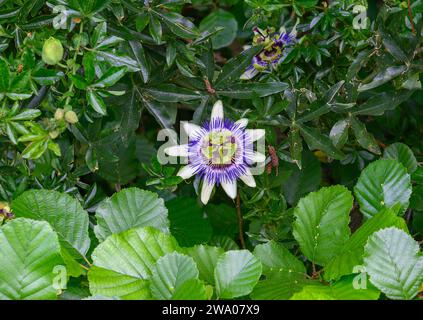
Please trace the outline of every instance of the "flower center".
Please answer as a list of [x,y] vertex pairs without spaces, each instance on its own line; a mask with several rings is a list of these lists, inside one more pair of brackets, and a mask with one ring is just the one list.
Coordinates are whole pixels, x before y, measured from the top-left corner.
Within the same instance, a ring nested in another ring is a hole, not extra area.
[[260,53],[260,58],[265,61],[269,61],[270,62],[277,59],[281,56],[282,52],[282,48],[278,46],[275,45]]
[[219,129],[211,132],[204,137],[201,143],[201,153],[209,165],[218,166],[225,166],[230,165],[234,163],[238,145],[235,137],[232,132],[226,129]]

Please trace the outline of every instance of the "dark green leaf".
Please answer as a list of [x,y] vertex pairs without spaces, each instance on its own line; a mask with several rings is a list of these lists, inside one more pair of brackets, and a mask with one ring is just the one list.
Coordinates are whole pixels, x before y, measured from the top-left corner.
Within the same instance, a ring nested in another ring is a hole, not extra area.
[[237,21],[233,15],[229,12],[222,9],[218,9],[213,11],[206,17],[201,21],[200,26],[200,31],[210,31],[216,28],[220,27],[224,28],[211,37],[214,49],[219,49],[227,46],[231,44],[235,38],[237,33],[238,25]]
[[283,82],[270,82],[266,83],[236,83],[228,85],[224,90],[216,90],[217,94],[220,95],[238,99],[252,99],[254,92],[261,97],[267,96],[281,92],[288,88],[288,84]]
[[237,56],[228,61],[223,68],[217,79],[215,83],[216,88],[224,88],[226,84],[240,80],[239,78],[245,70],[251,63],[253,58],[256,54],[260,52],[261,47],[257,46],[253,46]]
[[107,113],[107,109],[103,99],[97,94],[93,91],[92,90],[88,90],[87,93],[87,99],[90,106],[98,113],[102,115],[106,115]]
[[335,147],[329,137],[326,136],[319,133],[316,129],[302,125],[298,125],[298,126],[303,137],[311,150],[320,150],[324,152],[329,156],[336,159],[343,159],[345,155]]
[[120,67],[112,67],[107,70],[102,76],[102,77],[95,82],[91,87],[96,87],[103,88],[112,86],[116,83],[126,74],[127,68],[124,66]]

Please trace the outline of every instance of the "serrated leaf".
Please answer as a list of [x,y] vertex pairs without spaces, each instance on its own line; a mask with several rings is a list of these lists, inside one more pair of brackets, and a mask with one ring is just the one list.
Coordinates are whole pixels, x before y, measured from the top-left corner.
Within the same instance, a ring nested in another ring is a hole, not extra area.
[[325,267],[324,278],[327,280],[338,280],[341,276],[350,274],[354,272],[354,267],[357,266],[362,265],[363,261],[364,247],[370,235],[379,230],[388,227],[394,226],[402,229],[407,230],[406,222],[403,218],[399,217],[395,211],[391,209],[384,209],[373,217],[369,219],[354,232],[348,241],[344,244],[342,249],[338,255],[331,260]]
[[58,275],[52,272],[56,266],[63,264],[60,254],[60,247],[57,235],[48,223],[43,221],[38,221],[22,218],[18,218],[8,223],[0,228],[0,300],[7,300],[11,299],[15,300],[32,299],[30,300],[52,299],[56,299],[56,289],[53,287],[54,279]]
[[304,286],[301,291],[294,294],[290,299],[291,300],[337,300],[330,294],[330,290],[328,287],[316,285],[307,285],[309,286]]
[[222,235],[217,235],[212,238],[210,242],[211,245],[217,246],[225,250],[226,251],[239,249],[239,247],[237,243],[231,237]]
[[212,230],[209,220],[204,217],[202,208],[198,206],[197,201],[191,198],[181,197],[169,201],[166,205],[169,210],[170,229],[172,234],[177,240],[180,245],[187,247],[202,243],[206,243],[211,238]]
[[298,273],[304,276],[306,274],[306,270],[304,264],[293,255],[287,248],[280,244],[272,240],[264,244],[260,244],[255,247],[254,251],[254,255],[261,261],[263,268],[263,274],[272,273],[270,272],[277,271],[287,273]]
[[90,291],[93,295],[99,294],[111,297],[115,296],[124,299],[146,299],[151,298],[149,287],[149,279],[151,278],[152,272],[157,261],[161,256],[180,249],[175,239],[171,236],[151,227],[131,229],[118,234],[114,234],[110,236],[103,242],[97,246],[92,255],[93,262],[93,266],[88,273]]
[[128,188],[116,193],[111,197],[106,199],[97,207],[96,212],[97,225],[95,226],[94,231],[98,239],[101,241],[105,240],[109,235],[119,233],[126,230],[137,227],[145,227],[149,226],[154,227],[164,232],[168,232],[169,220],[168,222],[167,211],[163,199],[159,198],[157,194],[152,192],[136,188]]
[[180,289],[181,285],[188,280],[197,279],[199,273],[195,263],[191,257],[175,252],[166,255],[158,259],[156,264],[152,272],[150,289],[154,298],[164,300],[168,300],[172,298],[175,291]]
[[216,266],[218,260],[221,255],[225,252],[222,248],[218,247],[214,247],[205,245],[198,245],[191,248],[185,249],[185,252],[194,259],[198,268],[199,272],[199,277],[203,280],[210,284],[214,285],[215,283],[214,274],[214,270]]
[[339,280],[329,286],[332,295],[338,300],[377,300],[380,295],[380,291],[370,283],[367,283],[365,288],[357,287],[354,284],[354,279],[357,275],[348,275],[343,277]]
[[293,235],[298,242],[303,253],[308,259],[317,264],[321,265],[325,265],[340,252],[344,243],[348,240],[350,233],[348,225],[349,221],[349,212],[351,211],[353,203],[353,198],[349,190],[342,186],[332,186],[323,188],[316,192],[311,193],[299,201],[294,211],[294,215],[296,219],[293,226]]
[[265,280],[260,280],[256,286],[251,294],[251,298],[254,300],[284,300],[288,299],[295,293],[301,291],[303,287],[313,282],[305,278],[304,274],[297,273],[281,272],[273,271],[266,274]]
[[319,283],[308,285],[303,288],[301,292],[294,294],[291,300],[377,300],[380,294],[379,290],[369,284],[366,288],[354,288],[354,275],[350,275],[345,277],[331,285],[323,285]]
[[379,289],[392,299],[411,299],[418,294],[423,278],[423,257],[420,252],[420,248],[417,242],[409,235],[403,231],[393,227],[375,232],[369,239],[365,247],[364,263],[366,267],[366,271],[370,276],[370,281]]
[[256,246],[254,253],[262,262],[263,268],[264,279],[259,281],[251,294],[251,299],[268,300],[282,300],[290,298],[294,293],[300,291],[306,285],[313,283],[313,281],[307,279],[305,267],[302,262],[295,257],[284,247],[276,242],[271,241],[265,244]]
[[207,293],[206,288],[204,284],[201,280],[195,279],[189,279],[177,287],[174,292],[172,296],[172,300],[207,300]]
[[389,159],[394,159],[401,163],[407,170],[410,175],[417,169],[418,164],[412,150],[406,145],[402,143],[394,143],[385,148],[384,152],[383,157]]
[[125,274],[123,270],[118,272],[114,270],[98,267],[94,265],[90,269],[88,276],[90,291],[93,295],[100,295],[109,298],[116,298],[126,300],[131,300],[140,299],[144,300],[152,298],[149,287],[149,280],[146,280],[137,276]]
[[220,256],[215,269],[214,274],[216,286],[216,295],[220,298],[235,298],[249,294],[257,283],[260,277],[262,269],[260,261],[256,258],[248,250],[232,250],[226,252]]
[[25,192],[12,202],[12,207],[13,211],[16,216],[39,220],[48,222],[58,234],[60,242],[66,250],[69,250],[73,257],[78,257],[78,255],[85,257],[90,245],[90,240],[88,234],[88,213],[83,209],[78,200],[75,199],[67,194],[63,194],[52,190],[30,190]]
[[361,212],[368,218],[375,215],[384,208],[390,208],[397,204],[400,206],[400,213],[404,213],[408,206],[411,193],[411,189],[410,176],[402,165],[395,160],[387,159],[380,159],[368,165],[362,172],[354,189],[355,196],[360,206]]

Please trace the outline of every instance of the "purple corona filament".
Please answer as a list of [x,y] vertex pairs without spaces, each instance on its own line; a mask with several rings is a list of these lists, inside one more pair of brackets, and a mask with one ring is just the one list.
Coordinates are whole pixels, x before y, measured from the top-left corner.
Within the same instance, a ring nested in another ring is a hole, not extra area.
[[231,198],[235,198],[237,190],[237,179],[241,180],[250,187],[255,187],[255,181],[249,168],[255,163],[265,161],[264,155],[254,151],[253,142],[264,136],[265,132],[261,129],[245,129],[248,123],[248,119],[241,119],[235,122],[224,118],[222,101],[217,101],[213,107],[212,113],[210,121],[206,121],[200,126],[185,122],[183,126],[189,137],[189,144],[170,147],[165,149],[165,153],[172,156],[183,156],[188,158],[188,164],[179,170],[178,175],[184,179],[187,179],[195,175],[203,181],[201,193],[201,200],[205,205],[208,201],[214,186],[221,186]]
[[256,26],[253,30],[255,35],[253,41],[253,45],[263,45],[263,49],[258,54],[254,56],[250,65],[240,78],[246,80],[252,79],[254,77],[259,73],[271,69],[275,69],[278,64],[284,60],[296,40],[294,35],[296,31],[294,31],[289,34],[285,32],[275,33],[271,27],[264,30],[262,30]]

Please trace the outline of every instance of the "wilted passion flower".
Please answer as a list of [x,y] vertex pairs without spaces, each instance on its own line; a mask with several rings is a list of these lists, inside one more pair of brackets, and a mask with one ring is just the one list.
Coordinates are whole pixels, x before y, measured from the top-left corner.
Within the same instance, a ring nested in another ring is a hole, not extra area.
[[246,80],[251,79],[259,73],[269,69],[274,69],[286,56],[289,52],[290,48],[295,42],[295,28],[289,34],[282,30],[280,33],[275,33],[274,28],[266,28],[264,31],[256,26],[253,30],[255,35],[253,39],[253,45],[263,45],[263,49],[254,57],[251,64],[241,76],[240,78]]
[[201,200],[205,205],[208,201],[215,185],[221,185],[229,197],[235,199],[237,192],[237,179],[241,179],[246,184],[251,187],[255,187],[255,180],[249,167],[255,163],[260,163],[265,161],[265,156],[253,150],[253,142],[264,136],[266,130],[260,129],[245,129],[248,123],[248,119],[241,119],[235,122],[228,119],[224,119],[223,106],[221,101],[217,101],[213,107],[210,121],[207,121],[201,126],[186,122],[182,125],[187,133],[189,138],[188,144],[169,147],[163,151],[169,155],[188,157],[188,164],[179,170],[178,175],[184,179],[188,179],[194,175],[198,175],[202,179]]

